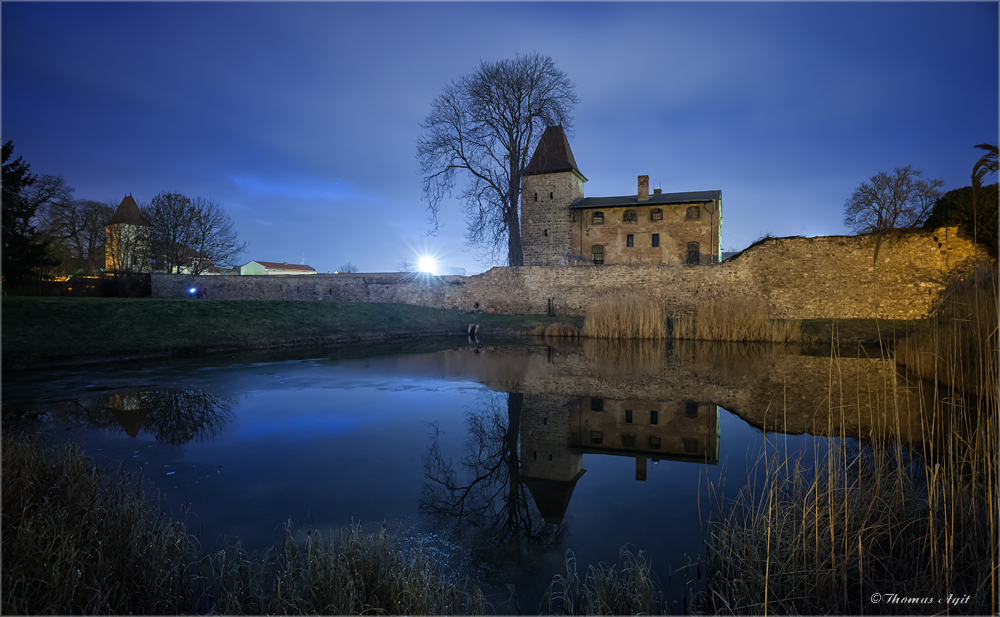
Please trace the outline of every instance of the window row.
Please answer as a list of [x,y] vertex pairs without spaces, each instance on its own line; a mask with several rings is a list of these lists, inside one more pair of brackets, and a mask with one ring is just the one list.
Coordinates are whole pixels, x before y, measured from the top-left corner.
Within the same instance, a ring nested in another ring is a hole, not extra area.
[[[687,208],[685,220],[700,220],[701,216],[701,206],[692,206]],[[637,211],[633,209],[628,209],[623,212],[622,219],[623,223],[636,223],[638,220]],[[605,222],[605,213],[600,211],[591,212],[591,225],[603,225]],[[663,221],[663,210],[659,208],[649,210],[649,221]],[[580,211],[574,211],[573,218],[574,221],[579,221]]]
[[[700,245],[698,242],[688,242],[686,248],[685,264],[701,264]],[[595,265],[600,265],[604,263],[605,259],[605,249],[604,245],[592,245],[592,260]],[[660,247],[659,234],[651,234],[652,238],[651,243],[651,247]],[[634,235],[629,233],[626,237],[626,247],[634,247]]]

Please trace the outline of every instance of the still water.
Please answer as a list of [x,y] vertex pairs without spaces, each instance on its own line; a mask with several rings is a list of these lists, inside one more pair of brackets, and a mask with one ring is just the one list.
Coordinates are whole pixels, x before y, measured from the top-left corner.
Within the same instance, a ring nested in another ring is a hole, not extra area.
[[[489,585],[496,611],[512,610],[508,585],[513,585],[520,610],[533,613],[553,575],[565,572],[566,551],[572,551],[580,565],[617,562],[621,546],[644,550],[671,598],[680,598],[684,573],[694,578],[698,568],[677,571],[704,557],[704,523],[719,502],[758,480],[760,453],[778,448],[812,459],[830,437],[890,437],[884,415],[872,403],[889,384],[905,390],[894,370],[879,359],[804,356],[786,348],[686,343],[627,345],[594,342],[554,344],[538,341],[507,345],[450,342],[406,354],[383,348],[354,351],[355,358],[316,351],[290,358],[234,357],[223,360],[121,365],[3,374],[5,430],[39,431],[52,443],[74,441],[102,466],[139,470],[159,493],[162,508],[185,521],[208,550],[224,536],[238,536],[251,551],[279,542],[285,521],[300,530],[338,528],[356,522],[420,538],[447,557],[452,566]],[[904,417],[893,422],[909,441],[921,420]],[[841,394],[830,397],[828,383],[835,373]]]

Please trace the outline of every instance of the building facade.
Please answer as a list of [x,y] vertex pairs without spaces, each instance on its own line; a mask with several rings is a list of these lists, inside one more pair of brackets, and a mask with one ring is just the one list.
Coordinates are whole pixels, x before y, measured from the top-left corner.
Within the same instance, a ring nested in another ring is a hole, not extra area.
[[611,197],[584,197],[584,184],[587,180],[578,169],[562,126],[554,126],[546,129],[522,177],[521,210],[521,234],[525,265],[547,266],[588,264],[706,264],[719,262],[721,252],[722,192],[718,190],[675,193],[663,193],[657,188],[650,195],[648,175],[638,175],[637,194]]
[[251,261],[240,268],[241,275],[302,275],[317,274],[316,270],[308,265],[300,264],[291,264],[284,262]]

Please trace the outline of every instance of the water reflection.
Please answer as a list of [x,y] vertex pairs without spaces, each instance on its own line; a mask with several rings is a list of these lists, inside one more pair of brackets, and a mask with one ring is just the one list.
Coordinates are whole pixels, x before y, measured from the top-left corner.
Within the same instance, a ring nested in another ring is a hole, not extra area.
[[211,394],[202,389],[192,390],[149,390],[116,394],[67,402],[54,408],[54,413],[59,420],[80,422],[92,428],[106,429],[123,432],[130,437],[137,437],[141,431],[151,435],[159,442],[177,445],[195,440],[202,441],[211,440],[224,430],[232,419],[237,405],[237,399]]

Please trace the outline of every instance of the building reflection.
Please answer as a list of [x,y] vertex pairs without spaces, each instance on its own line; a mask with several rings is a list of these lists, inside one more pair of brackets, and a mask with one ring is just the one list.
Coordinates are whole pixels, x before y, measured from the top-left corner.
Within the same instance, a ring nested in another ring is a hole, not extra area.
[[232,419],[237,405],[236,399],[212,394],[200,389],[186,390],[148,390],[115,394],[70,402],[59,407],[55,412],[64,420],[83,422],[90,427],[121,431],[134,439],[144,432],[153,436],[157,441],[176,445],[195,440],[202,441],[212,439],[224,429]]
[[664,460],[708,464],[718,464],[720,435],[718,406],[694,401],[673,402],[640,400],[619,400],[589,396],[563,397],[556,395],[524,395],[521,431],[521,474],[544,520],[552,524],[562,523],[577,483],[584,475],[583,454],[623,456],[635,458],[635,480],[646,481],[647,463]]

